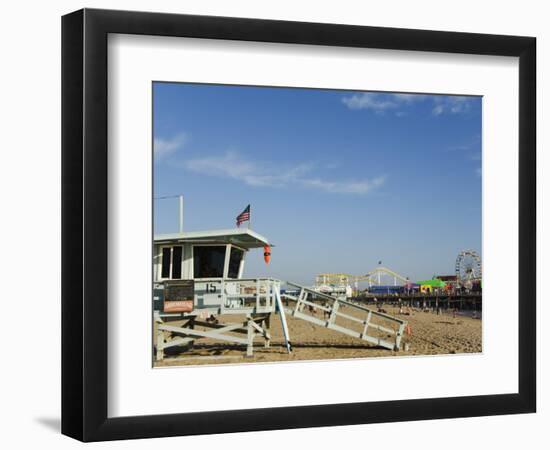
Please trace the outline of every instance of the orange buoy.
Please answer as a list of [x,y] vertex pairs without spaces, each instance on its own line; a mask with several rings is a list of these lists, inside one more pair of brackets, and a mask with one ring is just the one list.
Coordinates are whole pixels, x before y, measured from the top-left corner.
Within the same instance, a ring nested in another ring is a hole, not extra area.
[[269,264],[271,256],[271,249],[269,245],[265,245],[267,246],[264,246],[264,260],[266,264]]

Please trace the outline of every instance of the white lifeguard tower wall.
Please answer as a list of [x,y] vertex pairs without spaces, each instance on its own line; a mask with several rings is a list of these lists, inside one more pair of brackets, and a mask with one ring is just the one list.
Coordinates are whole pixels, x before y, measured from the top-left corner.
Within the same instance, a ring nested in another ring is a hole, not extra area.
[[234,229],[201,231],[156,235],[154,239],[154,255],[153,266],[155,287],[159,288],[166,282],[177,280],[194,280],[194,309],[205,310],[209,314],[240,313],[257,313],[272,312],[274,308],[274,290],[280,290],[280,282],[267,278],[242,279],[247,251],[271,244],[266,238],[249,229]]

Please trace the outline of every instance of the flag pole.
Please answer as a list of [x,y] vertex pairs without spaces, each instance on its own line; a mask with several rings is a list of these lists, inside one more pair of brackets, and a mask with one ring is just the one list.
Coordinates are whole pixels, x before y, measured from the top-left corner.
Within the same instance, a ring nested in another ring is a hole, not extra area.
[[179,195],[179,233],[182,234],[183,232],[183,204],[184,206],[183,199],[183,195]]

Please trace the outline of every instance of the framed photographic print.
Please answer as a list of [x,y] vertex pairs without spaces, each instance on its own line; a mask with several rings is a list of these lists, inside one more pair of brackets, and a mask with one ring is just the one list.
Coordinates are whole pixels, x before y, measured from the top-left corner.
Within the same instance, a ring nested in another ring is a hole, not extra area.
[[62,433],[84,441],[92,441],[535,412],[536,395],[535,244],[536,44],[535,38],[311,23],[84,9],[62,17],[63,168]]

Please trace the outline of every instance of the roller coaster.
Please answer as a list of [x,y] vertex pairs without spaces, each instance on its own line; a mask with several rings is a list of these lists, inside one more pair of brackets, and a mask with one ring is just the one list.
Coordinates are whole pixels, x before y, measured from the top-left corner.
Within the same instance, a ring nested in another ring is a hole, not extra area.
[[[324,273],[316,275],[315,284],[315,289],[318,291],[349,297],[353,288],[355,295],[358,291],[358,287],[359,283],[368,283],[368,287],[379,286],[401,286],[410,284],[410,279],[386,267],[380,265],[363,275],[354,275],[346,273]],[[480,282],[482,277],[482,271],[481,258],[477,252],[473,250],[464,250],[458,254],[455,265],[455,282],[456,286],[463,287],[471,289],[475,282]]]
[[368,283],[369,287],[385,285],[389,284],[381,281],[388,276],[395,287],[400,284],[407,284],[410,282],[409,278],[402,275],[386,267],[380,266],[363,275],[354,275],[343,273],[324,273],[316,276],[315,284],[317,288],[321,288],[323,286],[354,286],[357,290],[359,282]]

